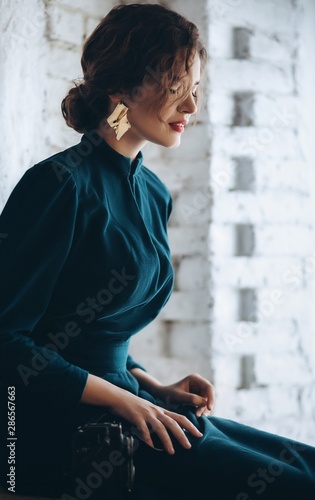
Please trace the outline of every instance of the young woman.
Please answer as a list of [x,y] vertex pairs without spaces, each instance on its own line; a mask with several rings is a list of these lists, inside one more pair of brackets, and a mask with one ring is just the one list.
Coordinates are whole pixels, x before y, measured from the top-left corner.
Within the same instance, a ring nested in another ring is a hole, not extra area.
[[[105,410],[129,423],[137,432],[140,442],[135,454],[137,498],[199,498],[247,500],[258,498],[273,500],[312,500],[315,494],[315,448],[213,416],[214,392],[211,383],[195,373],[168,387],[159,383],[128,355],[129,338],[154,319],[168,299],[172,291],[173,275],[166,228],[171,209],[171,198],[165,186],[143,163],[142,148],[149,141],[171,149],[180,145],[181,135],[197,110],[199,84],[206,57],[196,26],[174,12],[158,5],[133,5],[115,7],[102,21],[85,43],[82,56],[83,82],[72,89],[62,103],[62,111],[68,125],[83,135],[80,143],[39,163],[27,171],[12,193],[0,219],[0,232],[7,235],[0,245],[1,293],[0,329],[2,445],[8,441],[8,397],[15,399],[14,431],[14,462],[8,463],[9,447],[1,446],[1,482],[9,491],[10,477],[14,471],[17,493],[60,496],[64,487],[64,472],[71,459],[71,439],[78,424]],[[159,401],[173,404],[171,408]]]

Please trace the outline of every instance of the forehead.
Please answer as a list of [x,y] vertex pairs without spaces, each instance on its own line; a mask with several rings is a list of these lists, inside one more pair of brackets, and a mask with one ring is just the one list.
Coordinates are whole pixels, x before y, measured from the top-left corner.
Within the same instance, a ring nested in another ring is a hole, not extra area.
[[190,63],[188,70],[187,71],[183,62],[183,68],[181,73],[176,77],[175,76],[175,81],[188,85],[189,84],[195,85],[199,83],[200,79],[201,67],[201,63],[200,58],[198,54],[195,54]]

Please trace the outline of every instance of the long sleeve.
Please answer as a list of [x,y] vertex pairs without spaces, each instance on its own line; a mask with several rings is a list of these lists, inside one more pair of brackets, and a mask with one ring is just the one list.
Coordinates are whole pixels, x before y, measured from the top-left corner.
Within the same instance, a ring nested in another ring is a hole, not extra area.
[[37,165],[26,172],[12,193],[0,217],[0,234],[4,235],[0,241],[0,367],[1,379],[10,385],[15,385],[30,398],[39,398],[45,404],[73,405],[79,402],[88,374],[85,370],[71,364],[62,358],[62,354],[44,346],[36,345],[32,337],[32,331],[46,310],[59,276],[70,250],[74,232],[77,207],[76,185],[70,172],[61,165],[56,172],[53,164],[46,163]]
[[146,371],[144,367],[140,364],[135,361],[131,355],[128,355],[127,360],[127,368],[129,371],[133,369],[134,368],[139,368],[143,370],[144,371]]

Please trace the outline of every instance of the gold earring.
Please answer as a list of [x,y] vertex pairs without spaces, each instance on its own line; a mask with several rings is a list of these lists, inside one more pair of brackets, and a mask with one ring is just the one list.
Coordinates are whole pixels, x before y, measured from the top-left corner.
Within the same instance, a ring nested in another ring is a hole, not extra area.
[[121,102],[117,104],[117,106],[113,112],[107,119],[108,124],[114,129],[116,136],[116,140],[120,140],[123,135],[131,128],[131,126],[128,120],[127,115],[129,108]]

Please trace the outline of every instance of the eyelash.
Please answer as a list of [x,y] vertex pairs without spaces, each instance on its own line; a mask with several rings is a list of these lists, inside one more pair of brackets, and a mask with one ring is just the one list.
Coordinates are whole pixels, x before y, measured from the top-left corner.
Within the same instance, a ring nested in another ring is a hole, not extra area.
[[[169,89],[171,94],[173,95],[177,94],[178,90],[179,89]],[[197,92],[192,92],[192,96],[195,98],[199,97],[197,96]]]

